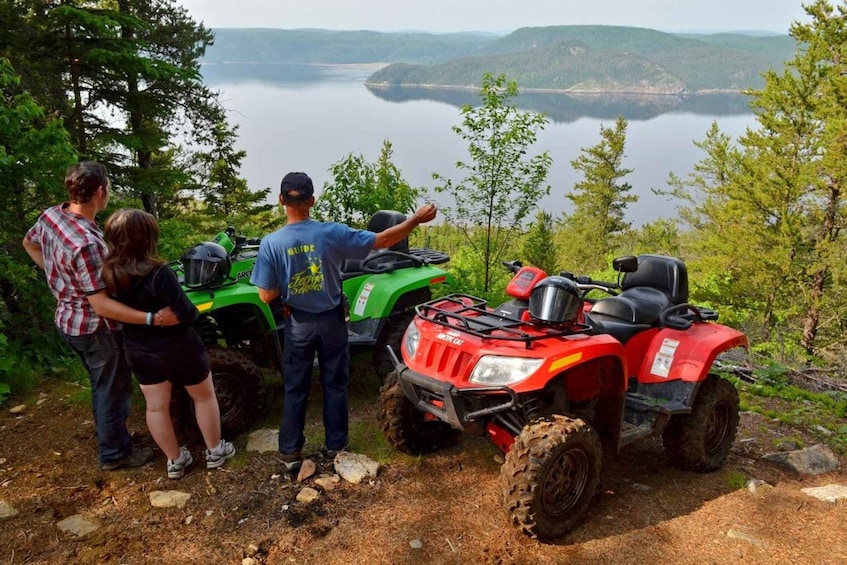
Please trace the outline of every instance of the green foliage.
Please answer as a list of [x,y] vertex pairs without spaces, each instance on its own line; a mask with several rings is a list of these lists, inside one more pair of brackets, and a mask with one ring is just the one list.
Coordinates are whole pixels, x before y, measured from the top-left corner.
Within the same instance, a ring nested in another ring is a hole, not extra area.
[[549,193],[549,186],[545,184],[548,171],[552,161],[547,151],[527,159],[527,151],[548,122],[545,115],[519,111],[512,101],[518,95],[518,84],[502,75],[495,77],[487,73],[483,76],[481,93],[482,105],[476,108],[466,104],[461,110],[463,121],[461,126],[454,126],[452,130],[467,142],[471,162],[457,161],[456,168],[468,176],[458,183],[437,173],[432,174],[434,179],[443,183],[435,188],[435,192],[450,194],[456,204],[443,210],[446,217],[463,230],[483,269],[483,291],[488,292],[492,287],[491,267],[500,261],[515,232],[519,230],[523,221],[532,211],[541,197]]
[[20,241],[43,208],[62,200],[65,191],[58,179],[63,178],[66,169],[76,158],[61,121],[49,116],[27,91],[21,91],[19,78],[7,60],[0,58],[0,95],[3,101],[0,110],[0,222],[0,301],[0,381],[17,391],[25,381],[30,365],[62,350],[52,322],[55,300],[47,289],[44,272],[37,268],[24,251]]
[[643,225],[632,234],[632,243],[629,247],[623,240],[618,247],[626,254],[638,255],[647,253],[680,256],[681,240],[678,224],[675,220],[665,219],[661,219]]
[[229,225],[241,227],[249,218],[255,223],[259,217],[263,219],[262,231],[270,231],[273,226],[273,219],[270,213],[276,206],[265,202],[272,189],[268,188],[255,191],[250,190],[246,180],[238,175],[246,150],[235,151],[234,146],[237,139],[237,126],[230,127],[224,120],[212,124],[210,135],[205,140],[210,147],[207,151],[197,152],[193,155],[193,168],[199,191],[205,205],[202,212],[219,221],[225,221]]
[[530,225],[528,230],[522,239],[522,248],[521,261],[527,265],[533,265],[540,268],[549,274],[553,274],[561,270],[560,259],[557,246],[554,240],[554,224],[552,215],[544,211],[539,211],[534,222]]
[[628,205],[639,198],[630,192],[633,186],[621,180],[633,171],[623,167],[627,122],[620,116],[612,129],[601,125],[600,131],[601,141],[592,147],[582,149],[579,157],[571,161],[571,166],[584,177],[565,195],[573,204],[573,213],[563,217],[560,241],[580,242],[578,245],[561,245],[568,265],[588,271],[602,268],[608,264],[607,256],[620,245],[624,235],[630,230],[630,224],[625,221],[625,212]]
[[837,359],[844,350],[844,316],[830,315],[847,307],[843,284],[847,277],[843,259],[847,247],[842,228],[847,212],[842,188],[847,182],[847,150],[842,140],[847,133],[847,82],[843,81],[847,70],[847,7],[817,1],[805,6],[811,22],[792,26],[791,35],[802,46],[782,73],[766,72],[764,88],[748,92],[760,127],[746,132],[735,144],[714,125],[699,146],[707,155],[686,179],[671,176],[672,193],[687,200],[681,215],[696,232],[687,239],[691,270],[712,274],[706,297],[716,303],[730,305],[737,315],[746,314],[745,323],[759,351],[794,358],[798,352],[809,361],[819,357]]
[[359,228],[365,228],[375,212],[382,210],[394,210],[407,214],[414,213],[417,200],[423,193],[423,189],[412,187],[403,179],[401,171],[391,160],[393,150],[390,141],[386,139],[383,143],[378,160],[374,163],[367,162],[362,155],[350,154],[332,165],[330,169],[334,181],[325,183],[321,195],[313,209],[315,217],[322,220],[340,222]]

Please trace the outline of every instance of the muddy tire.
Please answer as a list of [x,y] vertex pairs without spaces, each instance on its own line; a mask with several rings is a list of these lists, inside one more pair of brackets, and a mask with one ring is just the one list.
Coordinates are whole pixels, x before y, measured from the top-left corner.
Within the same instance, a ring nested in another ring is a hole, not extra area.
[[373,354],[373,365],[380,382],[384,383],[387,377],[395,368],[394,361],[386,350],[386,346],[391,346],[395,353],[400,357],[400,350],[402,339],[406,329],[413,319],[415,315],[413,311],[408,311],[391,316],[383,327],[377,340]]
[[529,536],[542,540],[549,540],[561,537],[577,524],[589,506],[597,488],[601,467],[602,447],[597,433],[581,419],[573,419],[562,416],[554,417],[526,426],[516,438],[501,468],[499,482],[501,499],[513,525]]
[[710,373],[699,389],[691,414],[672,416],[663,433],[663,445],[670,463],[680,468],[702,472],[712,471],[721,467],[728,455],[735,438],[739,419],[739,394],[731,382]]
[[[259,411],[259,395],[263,379],[258,367],[244,353],[234,350],[214,347],[207,350],[210,356],[212,377],[220,411],[222,436],[227,439],[232,439],[247,429],[255,416]],[[195,439],[201,439],[196,423],[193,402],[185,389],[175,390],[173,394],[171,411],[175,421],[179,424],[177,431],[179,436]]]
[[433,452],[456,443],[462,433],[443,421],[427,419],[427,415],[415,408],[402,391],[396,372],[392,371],[387,377],[380,393],[378,418],[380,427],[389,443],[396,449],[407,454],[416,455]]

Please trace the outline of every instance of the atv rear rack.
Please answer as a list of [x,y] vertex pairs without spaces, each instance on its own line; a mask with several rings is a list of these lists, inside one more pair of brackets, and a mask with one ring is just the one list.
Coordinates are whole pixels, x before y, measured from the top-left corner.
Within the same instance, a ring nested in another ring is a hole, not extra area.
[[[524,342],[528,350],[534,341],[560,337],[588,332],[591,328],[587,325],[576,323],[566,327],[537,324],[503,315],[486,308],[488,301],[462,293],[455,293],[415,306],[417,315],[436,324],[481,338]],[[522,330],[531,325],[533,332]]]

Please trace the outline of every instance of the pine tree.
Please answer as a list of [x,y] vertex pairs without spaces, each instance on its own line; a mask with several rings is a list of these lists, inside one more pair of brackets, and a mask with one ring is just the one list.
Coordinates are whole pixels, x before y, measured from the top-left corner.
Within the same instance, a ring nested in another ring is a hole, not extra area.
[[601,125],[600,132],[601,139],[598,144],[581,150],[582,154],[570,162],[573,168],[584,176],[566,196],[573,204],[573,213],[565,216],[560,237],[578,243],[566,249],[570,267],[589,272],[607,265],[610,253],[617,248],[620,238],[631,229],[631,224],[624,219],[627,206],[638,199],[637,195],[631,194],[632,186],[621,180],[633,171],[624,167],[627,121],[619,116],[613,129]]

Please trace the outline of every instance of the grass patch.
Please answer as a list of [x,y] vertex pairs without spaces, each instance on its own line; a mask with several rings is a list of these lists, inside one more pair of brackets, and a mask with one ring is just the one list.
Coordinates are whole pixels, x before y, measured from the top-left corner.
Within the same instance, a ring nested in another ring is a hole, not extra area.
[[847,426],[844,421],[847,410],[847,398],[842,394],[835,394],[828,392],[813,392],[791,385],[771,381],[771,384],[749,383],[730,377],[739,392],[741,401],[741,409],[758,413],[770,419],[798,428],[804,429],[818,441],[825,444],[835,451],[843,455],[847,455]]
[[728,485],[732,488],[737,490],[745,487],[747,482],[747,477],[742,471],[738,470],[732,470],[728,475],[726,479]]

